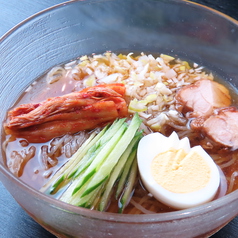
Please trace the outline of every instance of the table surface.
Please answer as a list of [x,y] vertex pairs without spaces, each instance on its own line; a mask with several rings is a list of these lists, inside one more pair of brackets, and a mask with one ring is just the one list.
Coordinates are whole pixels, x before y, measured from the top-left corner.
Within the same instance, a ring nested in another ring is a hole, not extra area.
[[[49,238],[54,238],[55,236],[51,234],[43,228],[24,212],[22,208],[19,206],[0,182],[0,238],[36,238],[40,237]],[[63,2],[62,0],[14,0],[0,0],[0,37],[10,29],[23,20],[32,15],[44,9]],[[238,0],[193,0],[193,2],[201,3],[226,14],[238,20]],[[231,221],[231,222],[218,232],[211,237],[213,238],[234,238],[238,237],[238,217],[237,217]]]

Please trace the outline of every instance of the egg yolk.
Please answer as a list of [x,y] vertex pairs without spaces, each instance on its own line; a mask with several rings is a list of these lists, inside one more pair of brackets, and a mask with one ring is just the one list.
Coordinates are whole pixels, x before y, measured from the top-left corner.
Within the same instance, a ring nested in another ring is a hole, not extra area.
[[167,190],[171,192],[178,193],[188,193],[192,192],[197,191],[205,187],[208,183],[211,177],[211,173],[210,168],[207,162],[203,158],[200,154],[194,151],[187,153],[182,149],[177,150],[172,149],[155,156],[152,162],[151,167],[152,176],[157,183]]

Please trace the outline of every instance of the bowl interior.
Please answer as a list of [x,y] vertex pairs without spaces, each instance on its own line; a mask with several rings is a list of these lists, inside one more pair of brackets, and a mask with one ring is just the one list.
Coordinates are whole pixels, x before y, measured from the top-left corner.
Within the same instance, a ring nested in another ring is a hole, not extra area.
[[[186,1],[174,0],[136,0],[115,0],[89,1],[72,1],[51,8],[33,16],[21,23],[0,39],[0,59],[1,65],[0,76],[1,80],[0,89],[1,93],[0,97],[1,107],[0,116],[2,122],[8,109],[28,86],[36,79],[53,66],[69,61],[85,54],[102,53],[106,51],[121,52],[141,52],[157,54],[162,53],[167,54],[200,64],[204,66],[226,81],[231,88],[238,88],[238,76],[237,71],[238,49],[237,45],[238,33],[238,26],[237,22],[224,15],[203,6]],[[102,214],[71,206],[47,197],[30,188],[12,175],[6,168],[3,155],[0,160],[1,179],[6,187],[23,207],[41,224],[50,224],[48,228],[54,230],[58,229],[61,233],[76,234],[77,230],[69,225],[65,228],[64,220],[66,216],[75,226],[77,222],[85,225],[93,219],[91,226],[93,232],[98,225],[97,220],[103,220],[104,227],[108,222],[112,225],[106,232],[101,229],[99,237],[108,237],[111,231],[117,237],[123,234],[124,221],[128,223],[128,228],[132,237],[139,234],[137,225],[132,229],[131,224],[144,224],[145,234],[136,237],[144,237],[149,234],[149,237],[155,237],[154,231],[159,228],[166,238],[175,233],[169,231],[167,226],[177,220],[175,227],[180,227],[176,232],[177,237],[189,237],[188,234],[210,234],[223,225],[238,214],[234,208],[237,204],[238,191],[208,204],[192,209],[160,215],[127,216],[115,214]],[[209,225],[201,230],[202,225],[191,225],[199,220],[199,224],[204,217],[209,220]],[[40,210],[45,211],[49,208],[53,216],[45,216]],[[81,237],[86,237],[94,234],[81,227],[86,234]],[[24,201],[27,195],[33,198],[29,204]],[[181,227],[186,227],[187,231],[185,236]],[[159,223],[167,223],[162,229]],[[63,219],[55,220],[60,215]],[[221,219],[225,212],[225,220]],[[185,219],[182,226],[181,219]],[[223,207],[229,205],[227,210]],[[118,228],[115,222],[119,222]]]

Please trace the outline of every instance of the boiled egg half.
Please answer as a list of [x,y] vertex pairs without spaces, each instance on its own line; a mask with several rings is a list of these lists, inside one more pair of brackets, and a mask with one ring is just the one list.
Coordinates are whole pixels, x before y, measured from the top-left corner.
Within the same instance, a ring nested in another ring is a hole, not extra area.
[[141,139],[138,146],[137,157],[139,170],[143,184],[147,189],[156,199],[169,206],[178,209],[183,209],[193,207],[207,202],[212,200],[216,194],[220,183],[220,174],[217,166],[213,160],[205,151],[201,146],[190,147],[189,139],[186,137],[180,140],[176,132],[174,132],[168,137],[167,137],[157,132],[145,136]]

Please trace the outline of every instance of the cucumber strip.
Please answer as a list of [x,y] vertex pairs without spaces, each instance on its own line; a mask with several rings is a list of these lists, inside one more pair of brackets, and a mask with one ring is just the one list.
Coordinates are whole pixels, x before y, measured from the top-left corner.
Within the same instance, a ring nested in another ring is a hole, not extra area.
[[[113,149],[118,143],[118,142],[121,138],[127,128],[127,124],[125,123],[123,123],[119,130],[115,133],[111,139],[100,151],[94,159],[90,165],[85,171],[79,182],[78,181],[78,185],[74,190],[72,195],[73,195],[78,192],[83,185],[97,172],[104,161],[106,159]],[[102,180],[98,181],[97,180],[97,184],[99,182],[100,183],[101,181]]]
[[72,178],[76,178],[77,177],[84,171],[85,167],[87,167],[87,164],[90,163],[91,160],[93,156],[91,155],[95,154],[95,153],[98,149],[98,143],[95,144],[89,149],[87,153],[79,162],[74,170],[70,172],[70,173],[67,177],[68,179]]
[[120,188],[116,190],[121,192],[124,185],[123,195],[121,195],[119,211],[122,212],[124,208],[127,204],[131,194],[136,177],[133,173],[132,164],[135,160],[138,143],[142,136],[142,132],[137,132],[140,126],[142,121],[137,113],[135,113],[129,125],[124,121],[127,119],[117,119],[111,126],[107,126],[99,133],[89,137],[65,165],[61,167],[48,183],[42,187],[42,190],[56,193],[60,200],[73,205],[84,207],[92,209],[93,208],[104,211],[108,205],[108,203],[112,189],[118,178],[121,176],[123,181],[118,184]]
[[86,191],[82,194],[82,196],[86,195],[94,189],[103,181],[109,176],[114,167],[117,163],[119,159],[126,149],[135,135],[141,123],[141,119],[139,117],[137,113],[136,113],[132,119],[130,125],[120,139],[115,145],[115,146],[110,153],[108,153],[105,160],[98,169],[97,173],[95,175],[92,179],[87,187]]
[[84,158],[80,161],[73,173],[69,176],[69,178],[73,176],[73,178],[75,178],[79,176],[84,170],[88,168],[91,163],[95,158],[100,151],[105,145],[113,136],[120,128],[125,121],[125,119],[119,119],[121,120],[116,120],[109,128],[105,133],[100,139],[100,140],[95,143],[88,151]]
[[83,197],[89,194],[94,191],[97,187],[101,186],[109,177],[110,176],[106,176],[105,178],[93,186],[92,186],[83,193],[82,196]]
[[[78,182],[80,179],[80,177],[79,177],[73,181],[72,182],[68,188],[64,192],[59,199],[60,200],[67,203],[72,204],[76,203],[74,202],[75,196],[72,196],[72,194],[74,190],[77,186]],[[82,189],[87,186],[86,185],[85,183],[84,187],[80,188]]]
[[108,201],[109,201],[112,189],[116,181],[122,172],[123,169],[126,163],[126,162],[133,150],[137,150],[137,146],[140,139],[142,135],[142,132],[138,133],[137,134],[133,139],[125,151],[122,155],[117,164],[113,170],[108,181],[106,185],[105,190],[100,201],[99,208],[100,211],[105,211],[108,205]]
[[[101,190],[104,186],[104,183],[99,186],[91,193],[86,196],[82,197],[78,194],[76,194],[72,195],[73,191],[77,185],[77,182],[71,185],[71,189],[70,187],[67,192],[64,193],[60,199],[60,200],[71,204],[77,206],[83,207],[90,208],[97,197],[100,192],[101,194]],[[84,191],[87,184],[86,182],[82,187],[82,188],[80,189]]]
[[96,188],[93,192],[87,195],[88,196],[81,197],[79,203],[77,203],[77,206],[83,206],[84,203],[84,207],[87,208],[91,209],[96,205],[99,200],[100,200],[102,191],[104,187],[105,183],[103,184],[102,184]]
[[71,167],[74,167],[76,163],[77,162],[81,159],[86,152],[95,142],[97,140],[103,135],[105,131],[103,130],[98,134],[98,136],[96,132],[92,133],[90,136],[82,145],[72,157],[57,171],[54,175],[40,190],[41,192],[45,192],[52,189],[56,189],[65,178],[66,176],[66,174],[70,173],[71,169]]
[[[97,210],[102,211],[106,211],[108,208],[110,204],[109,200],[111,199],[114,192],[114,188],[112,186],[111,190],[108,190],[106,194],[104,192],[106,191],[104,191],[100,200],[100,203],[98,205]],[[104,186],[108,187],[107,185]]]
[[[88,157],[89,159],[94,152],[101,146],[100,143],[105,143],[106,139],[108,139],[108,132],[111,131],[111,127],[113,129],[111,133],[112,135],[124,121],[123,120],[118,123],[116,120],[112,125],[113,126],[107,126],[97,135],[90,141],[84,145],[84,143],[79,149],[72,157],[70,160],[71,163],[66,168],[64,172],[60,178],[58,175],[58,178],[51,187],[50,190],[51,195],[57,188],[60,184],[61,184],[61,187],[65,185],[71,181],[69,181],[72,177],[74,178],[79,176],[81,172],[87,168],[89,164],[93,159],[92,157],[90,161],[88,161]],[[98,142],[105,136],[103,135],[107,134],[107,137],[102,140],[102,142]],[[85,161],[87,161],[89,162],[85,164]],[[59,182],[64,181],[63,184]]]
[[[60,188],[66,185],[70,182],[70,180],[69,176],[72,170],[83,158],[87,152],[89,148],[90,148],[103,136],[106,131],[108,127],[105,127],[102,131],[95,136],[89,141],[87,141],[87,143],[82,145],[78,150],[65,165],[64,167],[63,165],[63,173],[61,173],[61,176],[56,175],[58,177],[52,185],[53,186],[49,187],[50,194],[52,194],[57,190]],[[63,179],[63,183],[58,182],[61,181],[62,181]]]
[[[89,208],[90,209],[94,209],[94,208],[97,204],[101,198],[102,190],[104,189],[105,183],[101,185],[93,192],[95,193],[91,193],[91,195],[89,199],[87,199],[87,202],[85,207]],[[86,197],[82,198],[85,199],[85,198]]]
[[125,186],[126,181],[132,164],[136,155],[137,150],[134,150],[130,155],[124,167],[124,170],[123,170],[119,181],[117,186],[116,195],[116,199],[118,199],[119,198],[122,191]]
[[[93,145],[94,149],[99,147],[101,149],[95,150],[90,148],[88,152],[85,157],[89,158],[89,160],[91,160],[95,161],[95,157],[100,154],[98,153],[106,146],[106,142],[111,141],[114,143],[111,139],[112,137],[117,138],[118,135],[119,137],[121,133],[122,135],[127,126],[124,122],[125,122],[125,119],[122,119],[118,120],[114,123],[111,126],[103,136],[97,141],[95,145]],[[81,168],[80,176],[76,178],[74,176],[72,184],[68,188],[61,197],[60,200],[70,203],[74,203],[75,204],[79,202],[75,201],[74,200],[76,199],[75,196],[80,197],[80,193],[76,193],[81,189],[83,190],[83,189],[93,173],[96,171],[92,170],[91,172]],[[89,161],[86,161],[86,163],[82,165],[85,166],[85,164]],[[81,163],[84,159],[79,162]],[[103,144],[103,146],[99,145]],[[83,179],[83,184],[82,182]]]
[[137,167],[137,163],[136,156],[131,167],[130,173],[128,179],[127,184],[124,190],[124,193],[121,198],[118,204],[119,204],[119,213],[122,213],[124,209],[128,204],[133,194],[133,190],[137,175],[138,168]]
[[98,205],[101,198],[101,195],[103,188],[99,190],[99,192],[98,196],[96,196],[94,200],[91,202],[90,201],[90,206],[87,204],[89,208],[89,209],[94,210],[98,210]]
[[104,129],[97,134],[96,135],[90,142],[85,145],[83,144],[74,155],[70,158],[70,163],[71,161],[70,167],[67,168],[67,171],[65,171],[66,178],[69,178],[71,174],[71,172],[83,158],[91,147],[105,134],[108,129],[108,124]]

